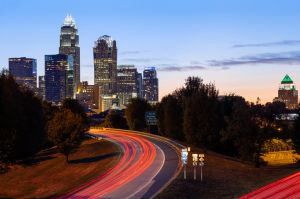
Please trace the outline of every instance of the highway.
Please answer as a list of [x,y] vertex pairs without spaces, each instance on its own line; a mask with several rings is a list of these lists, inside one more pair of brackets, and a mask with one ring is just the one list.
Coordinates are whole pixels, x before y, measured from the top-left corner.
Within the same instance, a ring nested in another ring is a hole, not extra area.
[[141,198],[153,198],[173,180],[179,173],[181,169],[181,163],[179,151],[181,146],[165,138],[149,134],[141,133],[135,133],[123,130],[109,129],[102,130],[98,129],[91,129],[90,134],[104,138],[117,144],[122,152],[119,157],[119,162],[112,168],[103,174],[96,177],[92,181],[87,183],[65,195],[58,198],[108,198],[112,199]]
[[268,198],[273,199],[299,199],[300,197],[300,172],[299,172],[292,175],[277,181],[259,189],[241,197],[239,198],[242,199],[264,199]]

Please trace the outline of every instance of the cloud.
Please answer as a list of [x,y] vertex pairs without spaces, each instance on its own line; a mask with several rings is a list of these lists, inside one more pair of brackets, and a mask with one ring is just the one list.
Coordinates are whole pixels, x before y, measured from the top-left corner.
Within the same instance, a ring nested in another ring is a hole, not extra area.
[[132,55],[144,53],[149,51],[147,51],[143,50],[145,51],[140,50],[142,51],[136,50],[132,50],[134,51],[124,51],[120,52],[120,55]]
[[247,44],[240,44],[234,45],[231,47],[236,48],[253,47],[266,47],[283,46],[293,46],[300,45],[300,40],[282,40],[284,41],[272,42],[263,43]]
[[125,58],[120,60],[122,60],[122,62],[123,62],[144,63],[162,62],[165,61],[172,61],[175,59],[163,58]]
[[259,54],[255,55],[248,56],[244,56],[237,58],[222,60],[209,60],[208,63],[209,66],[223,67],[226,66],[243,65],[250,64],[272,64],[291,65],[300,64],[300,51],[292,51],[292,52],[272,53]]
[[207,68],[203,66],[166,66],[168,67],[163,67],[157,68],[158,71],[167,72],[172,72],[187,71],[199,70],[203,70]]

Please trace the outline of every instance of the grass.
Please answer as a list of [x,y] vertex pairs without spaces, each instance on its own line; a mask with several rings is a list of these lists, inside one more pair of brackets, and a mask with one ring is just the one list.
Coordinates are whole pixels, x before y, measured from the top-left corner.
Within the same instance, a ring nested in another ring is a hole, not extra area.
[[78,151],[70,155],[70,162],[68,165],[65,161],[65,157],[61,154],[57,153],[55,149],[48,149],[41,152],[37,155],[31,165],[27,166],[17,165],[13,165],[11,169],[6,173],[0,175],[0,198],[45,198],[54,197],[66,193],[87,182],[104,172],[115,164],[118,160],[119,156],[118,147],[112,143],[104,140],[100,141],[88,139],[81,146]]
[[[162,193],[157,196],[157,199],[167,198],[174,199],[184,198],[189,199],[198,198],[211,199],[227,199],[236,198],[259,188],[272,182],[299,171],[299,165],[295,164],[288,164],[284,165],[282,164],[275,166],[264,166],[260,168],[255,168],[250,164],[244,163],[238,160],[209,151],[205,155],[205,165],[203,168],[203,181],[199,182],[200,172],[200,167],[197,168],[198,179],[194,182],[193,177],[193,170],[192,161],[190,158],[187,167],[187,180],[183,180],[183,170],[181,173]],[[197,150],[193,152],[199,153],[203,151]],[[190,153],[189,156],[191,158]]]

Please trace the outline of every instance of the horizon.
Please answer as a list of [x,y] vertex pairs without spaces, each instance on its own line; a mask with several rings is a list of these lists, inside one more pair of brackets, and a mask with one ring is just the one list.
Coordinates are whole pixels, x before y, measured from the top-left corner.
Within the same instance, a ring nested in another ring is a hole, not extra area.
[[[211,82],[215,84],[221,95],[233,93],[243,96],[248,101],[255,102],[258,96],[264,104],[276,97],[280,82],[287,73],[293,79],[296,86],[300,85],[299,67],[300,61],[300,40],[299,36],[300,32],[297,20],[300,16],[297,10],[300,3],[294,0],[280,1],[275,4],[269,0],[262,2],[257,0],[240,2],[236,0],[225,1],[215,0],[207,2],[198,2],[194,0],[187,4],[176,1],[157,1],[148,2],[134,1],[126,2],[115,0],[110,2],[89,0],[72,4],[70,0],[41,2],[36,0],[21,2],[14,0],[5,0],[0,2],[0,24],[2,28],[0,68],[8,68],[8,58],[15,57],[28,57],[37,59],[38,75],[44,75],[44,55],[51,54],[58,54],[60,28],[67,14],[71,14],[75,20],[79,35],[79,45],[81,49],[81,81],[87,81],[93,85],[93,56],[92,49],[95,41],[102,35],[109,35],[117,42],[118,54],[118,65],[131,64],[135,65],[140,73],[146,67],[155,66],[158,72],[159,84],[159,99],[183,85],[185,80],[189,76],[199,76],[207,83]],[[103,7],[111,9],[98,9]]]

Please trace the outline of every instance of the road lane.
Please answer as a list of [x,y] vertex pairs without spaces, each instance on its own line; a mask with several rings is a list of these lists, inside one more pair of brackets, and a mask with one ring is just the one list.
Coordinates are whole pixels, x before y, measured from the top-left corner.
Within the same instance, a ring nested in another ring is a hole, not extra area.
[[120,160],[116,166],[102,175],[97,177],[92,181],[59,198],[124,198],[152,198],[157,194],[177,176],[181,168],[181,164],[178,151],[179,151],[179,147],[175,146],[174,143],[167,139],[161,137],[148,134],[138,133],[133,133],[129,131],[124,131],[112,129],[104,130],[95,129],[91,130],[92,134],[114,142],[119,146],[122,152],[120,156]]

